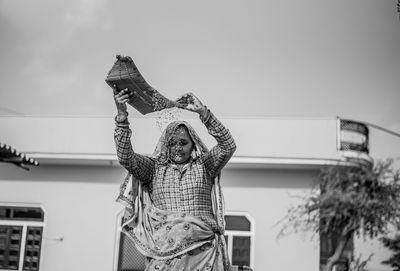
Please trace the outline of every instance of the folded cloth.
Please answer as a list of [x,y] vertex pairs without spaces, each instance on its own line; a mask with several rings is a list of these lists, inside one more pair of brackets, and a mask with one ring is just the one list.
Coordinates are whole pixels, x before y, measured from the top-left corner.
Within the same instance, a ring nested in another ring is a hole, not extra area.
[[168,99],[161,94],[155,89],[148,84],[137,68],[131,57],[117,55],[117,60],[108,73],[105,80],[108,85],[117,91],[127,88],[132,96],[128,102],[128,104],[137,109],[140,113],[145,114],[168,108],[180,106],[177,102]]

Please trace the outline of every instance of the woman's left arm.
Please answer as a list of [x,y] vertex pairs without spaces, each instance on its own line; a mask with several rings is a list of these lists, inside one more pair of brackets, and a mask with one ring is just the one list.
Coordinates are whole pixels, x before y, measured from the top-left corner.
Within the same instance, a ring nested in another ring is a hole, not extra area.
[[209,134],[215,138],[217,142],[217,145],[213,147],[210,151],[202,156],[202,160],[207,170],[210,174],[213,177],[217,176],[233,155],[236,149],[236,144],[229,130],[211,113],[209,109],[206,108],[206,112],[205,115],[200,115],[200,118],[206,127]]
[[217,145],[213,147],[210,151],[204,154],[201,158],[206,168],[208,173],[213,177],[217,176],[221,170],[226,164],[232,156],[236,149],[236,145],[234,140],[231,134],[227,128],[215,117],[207,107],[203,105],[199,99],[192,93],[189,93],[184,95],[180,98],[177,101],[181,104],[183,108],[198,113],[202,122],[206,126],[208,133],[216,139]]

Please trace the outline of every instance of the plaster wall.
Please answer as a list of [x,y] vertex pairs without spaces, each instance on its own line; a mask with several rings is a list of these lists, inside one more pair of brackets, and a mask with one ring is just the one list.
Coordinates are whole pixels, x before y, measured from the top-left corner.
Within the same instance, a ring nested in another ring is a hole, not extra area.
[[[71,167],[61,168],[41,167],[27,172],[10,165],[1,165],[0,170],[0,201],[5,202],[28,203],[37,203],[42,205],[47,213],[45,230],[43,254],[41,258],[41,270],[47,271],[88,270],[112,270],[113,263],[115,231],[115,214],[120,210],[120,206],[113,201],[118,190],[118,184],[113,181],[121,175],[120,171],[112,168],[106,169]],[[63,237],[63,242],[55,239],[59,237]],[[9,174],[14,177],[7,177]]]
[[[40,204],[47,210],[47,222],[45,232],[44,249],[42,267],[44,271],[90,270],[109,271],[113,266],[116,231],[116,217],[121,208],[114,200],[118,192],[120,180],[124,177],[124,172],[120,167],[80,166],[44,166],[33,168],[28,172],[4,163],[0,168],[0,198],[1,202],[36,203]],[[227,211],[239,211],[246,212],[255,220],[255,239],[254,270],[303,270],[318,271],[319,243],[296,235],[289,236],[276,240],[280,226],[274,226],[284,215],[289,204],[296,202],[292,196],[307,190],[315,172],[297,170],[289,171],[228,169],[223,172],[222,182]],[[64,241],[56,241],[55,237],[63,237]]]
[[[231,132],[238,146],[234,156],[263,157],[309,158],[332,159],[340,159],[340,154],[337,150],[337,123],[335,119],[268,119],[264,118],[254,119],[236,119],[232,118],[221,120]],[[11,145],[20,151],[27,153],[89,154],[110,154],[115,155],[115,149],[113,137],[114,123],[113,118],[99,117],[88,118],[72,117],[0,117],[0,124],[1,142]],[[161,134],[157,124],[158,119],[153,117],[132,117],[130,119],[133,132],[132,143],[134,148],[138,153],[149,154],[153,152],[156,143]],[[185,118],[199,134],[209,148],[216,144],[215,140],[208,134],[206,129],[198,118]]]
[[309,190],[316,172],[312,171],[298,170],[245,170],[233,169],[226,172],[223,176],[223,182],[227,210],[248,212],[255,221],[255,229],[256,233],[255,244],[255,270],[302,270],[319,271],[319,242],[317,238],[311,239],[311,236],[294,234],[281,237],[278,240],[278,234],[283,225],[277,223],[283,218],[291,204],[295,204],[299,201],[295,196],[300,195]]

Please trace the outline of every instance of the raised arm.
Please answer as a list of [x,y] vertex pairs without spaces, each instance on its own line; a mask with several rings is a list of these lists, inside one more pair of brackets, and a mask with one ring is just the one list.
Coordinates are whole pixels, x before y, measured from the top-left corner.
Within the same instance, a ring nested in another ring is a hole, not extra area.
[[202,122],[203,122],[207,129],[210,135],[214,137],[217,141],[217,145],[213,147],[210,151],[202,156],[202,160],[205,166],[208,173],[213,177],[217,176],[221,170],[226,164],[232,156],[236,149],[236,145],[234,140],[228,129],[211,113],[209,109],[203,105],[199,99],[191,93],[182,96],[178,101],[185,109],[198,113]]
[[136,178],[146,183],[151,181],[153,175],[155,162],[150,158],[146,156],[135,153],[132,148],[131,139],[132,132],[129,126],[128,115],[126,103],[129,98],[129,94],[124,90],[123,90],[118,93],[114,91],[114,98],[117,109],[117,116],[115,117],[115,121],[116,125],[114,133],[114,138],[116,146],[117,154],[118,159],[121,165],[125,168]]
[[207,114],[204,118],[200,117],[202,121],[206,127],[210,135],[214,137],[217,141],[217,145],[213,147],[210,151],[202,156],[202,160],[207,170],[210,174],[213,177],[217,176],[222,169],[227,163],[234,153],[236,149],[236,145],[234,140],[228,129],[207,109]]

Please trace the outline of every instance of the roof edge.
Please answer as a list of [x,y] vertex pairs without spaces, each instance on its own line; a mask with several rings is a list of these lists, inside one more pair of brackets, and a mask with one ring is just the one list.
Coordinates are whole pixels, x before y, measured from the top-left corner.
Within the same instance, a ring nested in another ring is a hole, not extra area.
[[[321,158],[288,157],[262,157],[240,156],[233,156],[227,164],[227,168],[233,168],[250,169],[261,168],[278,169],[282,168],[287,169],[317,169],[323,166],[332,166],[336,165],[345,166],[353,166],[357,163],[353,161],[349,161],[345,158],[341,159]],[[41,165],[58,165],[107,166],[119,166],[119,163],[116,154],[111,154],[69,153],[35,153],[27,153],[33,158],[38,160]]]

